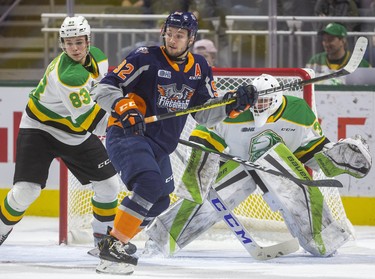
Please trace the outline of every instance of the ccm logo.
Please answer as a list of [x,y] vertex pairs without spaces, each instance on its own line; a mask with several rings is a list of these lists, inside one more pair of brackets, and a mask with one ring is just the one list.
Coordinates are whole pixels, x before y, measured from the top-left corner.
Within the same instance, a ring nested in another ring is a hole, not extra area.
[[135,107],[136,105],[134,101],[130,101],[124,104],[119,107],[120,111],[121,112],[125,111],[132,107]]
[[[227,224],[234,229],[235,233],[241,237],[241,241],[245,244],[253,242],[252,241],[248,236],[247,238],[246,233],[245,231],[242,227],[240,223],[238,223],[235,217],[230,213],[224,215],[224,219]],[[213,199],[211,199],[211,204],[214,206],[215,210],[219,212],[223,211],[227,211],[227,209],[221,201],[217,198]]]
[[165,183],[168,183],[173,180],[173,173],[170,177],[166,178]]
[[99,169],[102,168],[107,165],[110,164],[111,160],[110,162],[110,159],[107,159],[107,160],[98,164],[98,167]]

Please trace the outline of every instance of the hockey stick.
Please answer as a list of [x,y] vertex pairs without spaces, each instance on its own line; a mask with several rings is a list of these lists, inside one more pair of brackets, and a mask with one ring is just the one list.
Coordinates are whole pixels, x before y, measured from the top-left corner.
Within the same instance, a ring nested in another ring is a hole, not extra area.
[[227,206],[216,191],[216,190],[211,187],[207,197],[210,202],[212,206],[221,217],[230,229],[252,257],[258,260],[267,260],[292,253],[299,249],[299,245],[298,241],[294,238],[290,240],[270,246],[259,246],[248,232],[247,230]]
[[181,139],[179,139],[179,143],[193,148],[212,153],[217,154],[221,157],[227,160],[232,160],[248,167],[251,169],[258,170],[277,176],[286,178],[290,180],[299,185],[302,185],[314,187],[333,187],[342,188],[343,186],[341,182],[337,180],[332,179],[314,180],[309,180],[299,179],[291,175],[285,174],[255,163],[242,159],[238,157],[223,153],[217,151],[192,142]]
[[270,94],[275,92],[282,91],[289,89],[299,88],[306,85],[326,80],[343,76],[347,75],[355,71],[358,67],[364,56],[368,43],[368,39],[365,37],[359,37],[356,43],[349,61],[348,62],[345,67],[335,72],[325,75],[317,77],[310,79],[294,82],[284,85],[277,87],[259,91],[259,96]]
[[[273,88],[268,89],[259,91],[259,96],[263,96],[269,94],[290,89],[299,88],[309,84],[315,83],[321,81],[343,76],[347,75],[355,71],[358,67],[363,57],[367,47],[368,42],[367,38],[363,37],[359,37],[356,43],[352,54],[348,62],[345,67],[333,73],[321,76],[306,80],[302,80],[290,83]],[[229,99],[217,101],[211,103],[193,107],[178,111],[171,112],[159,115],[150,116],[145,118],[145,123],[150,123],[162,120],[184,115],[218,107],[223,106],[235,102],[237,98],[229,98]]]

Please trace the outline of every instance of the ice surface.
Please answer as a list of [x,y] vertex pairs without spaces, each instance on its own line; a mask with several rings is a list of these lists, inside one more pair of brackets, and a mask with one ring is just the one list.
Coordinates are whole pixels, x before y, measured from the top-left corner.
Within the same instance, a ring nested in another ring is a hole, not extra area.
[[[348,279],[375,278],[375,227],[363,227],[355,226],[357,240],[350,241],[341,248],[335,256],[328,258],[320,258],[311,256],[302,250],[287,256],[267,261],[257,261],[252,258],[235,238],[229,237],[227,241],[197,240],[186,247],[173,258],[156,257],[152,258],[140,257],[139,263],[133,275],[129,276],[140,279],[146,278],[159,279],[174,278],[178,279],[191,278],[246,278],[251,279],[262,278],[266,279],[295,278],[327,278]],[[89,245],[73,246],[58,245],[58,219],[54,218],[26,217],[15,228],[7,240],[0,248],[0,279],[75,279],[118,278],[119,275],[96,274],[95,268],[99,260],[86,254],[91,247]],[[140,254],[144,246],[144,241],[136,241]]]

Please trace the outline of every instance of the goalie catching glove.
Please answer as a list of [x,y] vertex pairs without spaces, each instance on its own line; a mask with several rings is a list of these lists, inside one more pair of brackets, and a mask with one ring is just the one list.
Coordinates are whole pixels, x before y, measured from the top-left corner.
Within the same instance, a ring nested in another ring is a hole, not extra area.
[[111,114],[112,116],[120,121],[124,130],[124,134],[127,136],[134,135],[144,135],[146,128],[143,114],[139,110],[134,100],[130,98],[120,98],[113,103]]
[[333,177],[345,173],[357,178],[362,178],[367,175],[371,168],[372,160],[369,150],[369,148],[362,136],[356,135],[354,139],[350,138],[344,139],[334,144],[332,143],[328,143],[321,152],[316,153],[314,156],[320,167],[326,176]]
[[229,117],[230,118],[236,118],[239,114],[253,106],[257,101],[258,97],[258,92],[255,86],[251,85],[247,85],[249,86],[241,86],[234,92],[229,92],[224,95],[224,99],[228,99],[233,97],[237,98],[235,99],[237,100],[227,105],[226,106],[226,113]]

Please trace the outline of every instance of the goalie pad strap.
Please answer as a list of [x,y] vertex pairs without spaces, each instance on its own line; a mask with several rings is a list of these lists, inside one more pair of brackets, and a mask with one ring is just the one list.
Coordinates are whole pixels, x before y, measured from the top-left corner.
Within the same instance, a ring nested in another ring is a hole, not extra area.
[[255,170],[251,170],[250,172],[249,170],[249,173],[254,180],[257,185],[263,192],[263,193],[267,193],[268,191],[267,187],[266,186],[259,176],[256,172]]

